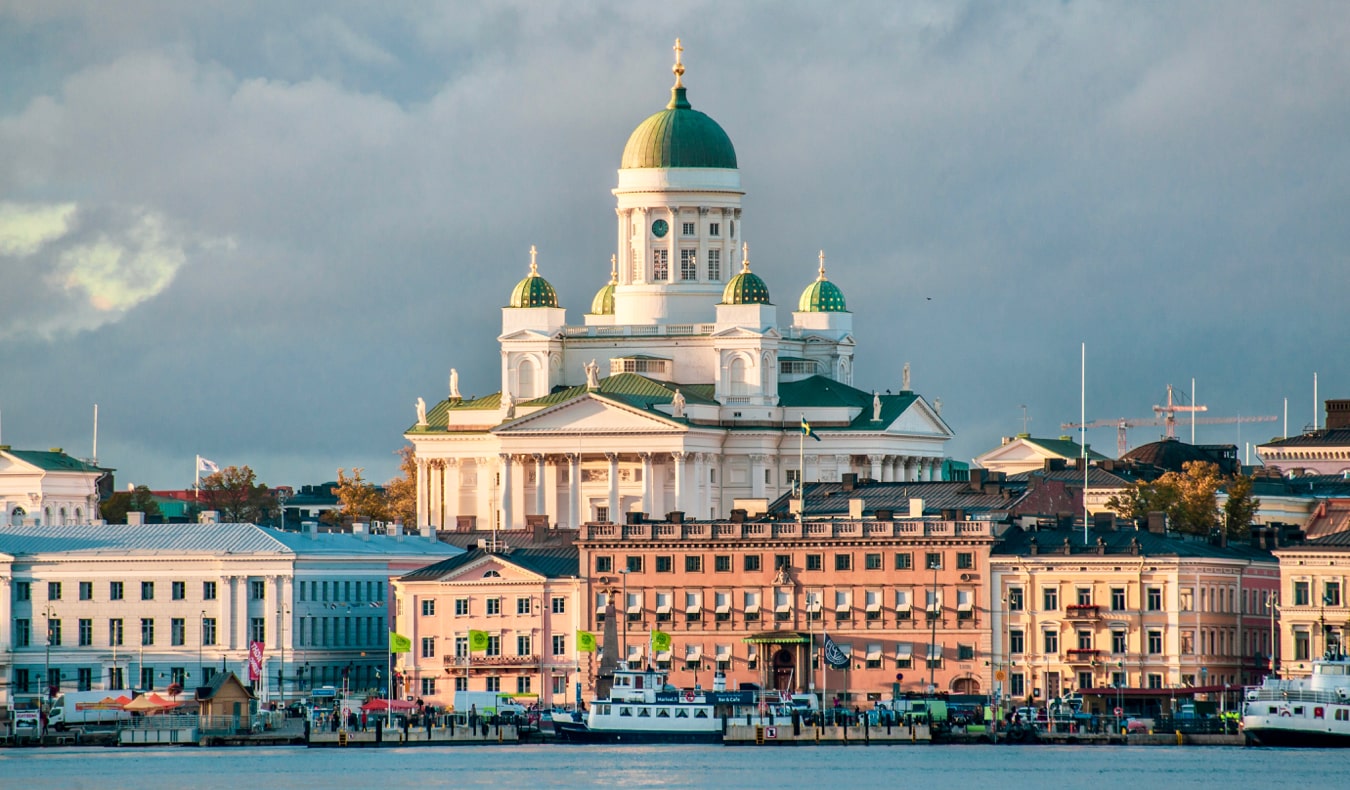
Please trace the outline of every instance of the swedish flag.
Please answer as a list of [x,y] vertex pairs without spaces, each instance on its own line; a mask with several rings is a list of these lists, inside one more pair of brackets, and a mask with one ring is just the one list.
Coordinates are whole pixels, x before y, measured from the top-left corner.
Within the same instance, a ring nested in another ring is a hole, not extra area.
[[802,415],[801,420],[801,430],[804,435],[812,438],[817,441],[821,440],[819,436],[815,433],[813,431],[808,421]]

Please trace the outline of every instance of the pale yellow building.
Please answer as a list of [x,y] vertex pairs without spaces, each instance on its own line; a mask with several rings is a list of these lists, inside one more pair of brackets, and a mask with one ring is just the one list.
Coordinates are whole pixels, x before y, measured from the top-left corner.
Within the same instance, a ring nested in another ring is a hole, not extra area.
[[1282,677],[1308,676],[1311,671],[1311,660],[1331,651],[1343,651],[1345,634],[1350,630],[1350,608],[1346,604],[1345,590],[1350,568],[1350,532],[1339,532],[1309,541],[1305,544],[1282,547],[1273,551],[1280,564],[1279,615],[1282,659],[1280,665]]

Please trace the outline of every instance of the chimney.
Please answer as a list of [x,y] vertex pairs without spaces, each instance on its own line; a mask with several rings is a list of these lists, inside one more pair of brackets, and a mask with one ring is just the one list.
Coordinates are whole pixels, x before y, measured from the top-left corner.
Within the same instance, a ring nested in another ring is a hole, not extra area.
[[894,511],[891,509],[878,509],[874,511],[874,518],[879,521],[892,521],[894,518]]
[[370,533],[369,524],[361,521],[354,521],[352,525],[352,534],[357,535],[366,535]]
[[974,468],[969,470],[969,487],[971,491],[981,492],[987,479],[987,470],[979,468]]
[[625,513],[626,524],[633,525],[642,524],[644,514],[639,511],[629,511]]
[[730,513],[730,519],[732,523],[744,523],[748,515],[746,510],[737,508],[738,509],[732,509]]
[[909,518],[922,518],[924,513],[924,501],[922,498],[912,497],[909,500]]
[[841,476],[842,490],[846,492],[853,492],[857,486],[857,473],[846,473]]
[[128,511],[126,515],[126,525],[144,525],[144,512]]
[[1039,546],[1037,538],[1033,535],[1030,539],[1029,544],[1029,553],[1034,556],[1039,554]]
[[312,540],[317,540],[318,526],[318,521],[308,521],[303,523],[303,528],[305,532],[310,538]]
[[685,513],[682,511],[670,511],[667,515],[667,522],[675,524],[679,524],[683,523]]
[[403,537],[403,526],[401,522],[396,522],[392,524],[386,525],[386,534],[392,534],[395,538],[397,540],[401,542]]
[[1150,511],[1147,516],[1147,531],[1156,534],[1166,534],[1167,530],[1167,518],[1165,513],[1157,511]]
[[198,523],[205,524],[211,524],[218,523],[219,516],[219,512],[214,510],[204,510],[199,513],[198,519]]
[[853,520],[862,520],[865,504],[863,498],[850,498],[848,502],[849,506],[849,518]]

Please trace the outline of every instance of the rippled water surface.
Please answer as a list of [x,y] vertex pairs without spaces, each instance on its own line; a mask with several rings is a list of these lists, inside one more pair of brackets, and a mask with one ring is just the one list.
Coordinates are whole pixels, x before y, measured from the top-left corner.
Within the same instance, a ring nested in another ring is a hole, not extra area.
[[104,748],[0,749],[0,788],[86,788],[90,790],[182,788],[228,788],[232,790],[344,790],[348,788],[529,787],[810,787],[822,790],[905,787],[1004,790],[1008,788],[1130,790],[1200,787],[1222,790],[1295,787],[1305,789],[1350,787],[1350,750],[1271,750],[1217,747],[894,746],[886,747],[743,747],[697,746],[603,747],[533,745],[368,749],[242,748],[108,749]]

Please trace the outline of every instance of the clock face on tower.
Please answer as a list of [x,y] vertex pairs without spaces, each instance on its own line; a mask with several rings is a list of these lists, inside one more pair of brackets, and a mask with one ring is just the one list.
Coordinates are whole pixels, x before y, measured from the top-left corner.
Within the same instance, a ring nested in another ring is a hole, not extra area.
[[656,219],[652,225],[652,232],[656,237],[661,238],[667,234],[669,227],[667,221],[663,219]]

